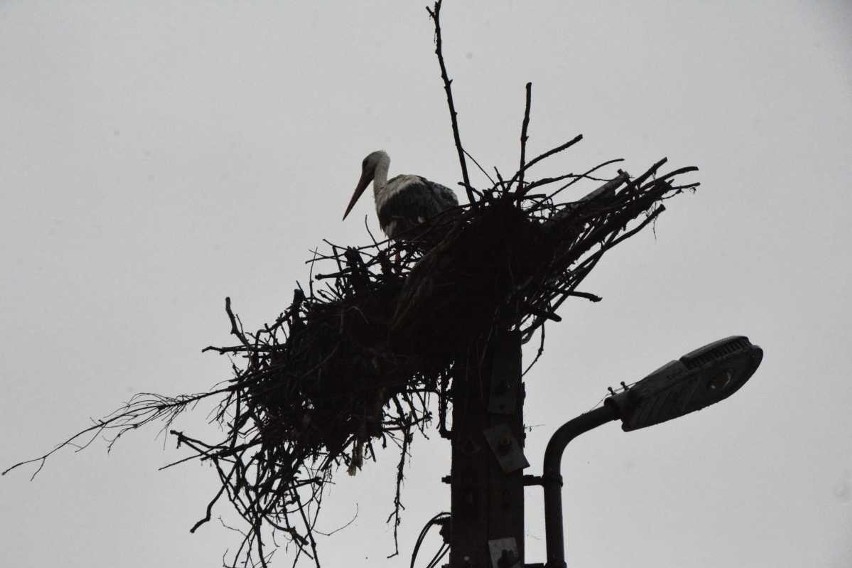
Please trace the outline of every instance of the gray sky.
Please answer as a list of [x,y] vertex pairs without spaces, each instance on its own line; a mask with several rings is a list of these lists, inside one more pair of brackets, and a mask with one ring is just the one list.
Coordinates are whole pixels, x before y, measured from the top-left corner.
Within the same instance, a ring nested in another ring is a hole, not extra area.
[[[609,254],[583,286],[605,298],[599,305],[577,301],[562,308],[563,323],[549,328],[546,357],[528,378],[529,473],[538,473],[546,439],[560,423],[596,405],[609,385],[635,379],[710,339],[743,333],[766,350],[764,363],[751,382],[730,401],[696,415],[627,436],[611,424],[572,444],[564,459],[568,560],[573,566],[790,567],[852,567],[852,351],[848,346],[852,137],[852,8],[848,2],[529,2],[448,0],[444,10],[446,51],[466,145],[482,163],[514,169],[525,81],[534,82],[531,154],[583,133],[587,139],[560,159],[559,169],[576,170],[614,156],[633,174],[665,155],[673,166],[698,165],[701,190],[674,200],[656,226]],[[344,224],[340,219],[366,153],[382,147],[393,157],[392,172],[418,173],[452,186],[459,176],[424,3],[381,0],[353,3],[116,1],[79,3],[0,0],[0,292],[0,381],[0,462],[7,465],[41,451],[138,391],[177,393],[203,390],[230,374],[227,359],[199,353],[204,345],[230,342],[222,300],[228,294],[249,328],[273,317],[288,303],[295,280],[306,281],[308,251],[326,237],[338,243],[365,243],[364,215],[377,227],[367,198]],[[107,456],[103,445],[57,456],[31,484],[23,471],[0,478],[0,565],[17,567],[218,566],[225,548],[239,540],[215,522],[188,534],[216,487],[215,472],[197,464],[157,473],[156,468],[183,455],[150,430],[127,437]],[[448,447],[437,437],[415,442],[406,490],[400,558],[384,560],[394,547],[384,519],[392,508],[393,455],[332,487],[320,525],[330,531],[359,514],[352,526],[320,543],[325,566],[402,566],[424,521],[448,505]],[[528,491],[527,562],[544,561],[540,492]]]

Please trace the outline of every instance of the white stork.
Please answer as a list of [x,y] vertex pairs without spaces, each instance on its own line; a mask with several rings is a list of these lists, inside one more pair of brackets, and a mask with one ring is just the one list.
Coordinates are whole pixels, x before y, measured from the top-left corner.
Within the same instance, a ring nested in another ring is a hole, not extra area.
[[414,229],[426,220],[437,215],[443,211],[458,205],[457,197],[451,189],[416,175],[399,175],[388,180],[390,157],[386,152],[381,150],[370,153],[363,161],[361,176],[342,219],[347,217],[357,201],[372,180],[377,214],[382,231],[391,239],[400,240],[415,240],[421,235],[416,235]]

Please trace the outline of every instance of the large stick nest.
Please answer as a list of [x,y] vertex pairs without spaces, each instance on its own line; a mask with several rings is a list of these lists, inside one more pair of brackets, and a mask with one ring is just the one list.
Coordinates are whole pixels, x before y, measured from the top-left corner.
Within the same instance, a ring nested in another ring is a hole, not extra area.
[[[551,195],[592,176],[588,172],[526,182],[497,182],[466,207],[446,213],[430,222],[429,232],[440,236],[426,253],[400,243],[376,244],[360,249],[331,246],[331,253],[315,261],[335,266],[331,274],[317,276],[330,284],[307,294],[297,289],[293,302],[275,323],[249,335],[227,306],[238,345],[214,350],[243,355],[223,407],[229,438],[209,446],[178,432],[174,433],[203,457],[214,462],[229,496],[253,528],[261,524],[284,529],[304,551],[317,558],[312,528],[324,483],[341,463],[353,474],[367,458],[375,457],[374,444],[396,443],[401,449],[393,522],[398,524],[402,470],[413,428],[421,428],[430,417],[429,395],[436,396],[440,417],[439,428],[445,433],[449,370],[457,357],[498,329],[519,329],[526,341],[549,320],[560,320],[554,310],[572,295],[596,301],[598,297],[577,291],[577,287],[606,251],[653,222],[664,209],[662,201],[696,184],[673,185],[674,177],[692,167],[658,175],[662,160],[634,179],[622,171],[581,200],[556,204]],[[531,192],[560,182],[564,184],[548,195]],[[262,545],[256,533],[254,545],[262,558]]]
[[[600,298],[576,289],[606,251],[652,223],[664,209],[663,201],[698,184],[674,185],[675,176],[695,168],[684,168],[660,175],[663,159],[634,179],[621,171],[580,200],[559,203],[553,198],[574,184],[604,181],[593,173],[615,161],[605,162],[586,172],[522,182],[520,173],[475,194],[474,202],[429,221],[430,248],[403,243],[376,243],[360,248],[330,246],[329,254],[311,260],[314,267],[331,266],[333,272],[313,277],[326,284],[296,291],[290,305],[275,321],[251,333],[245,331],[227,299],[226,309],[237,345],[206,348],[233,357],[234,378],[208,392],[181,396],[139,395],[122,408],[71,439],[112,429],[117,435],[160,418],[170,423],[184,409],[206,397],[223,396],[215,417],[226,433],[220,440],[204,441],[172,429],[172,434],[197,457],[214,465],[222,484],[197,527],[211,518],[212,506],[225,495],[248,524],[241,547],[233,562],[266,564],[271,550],[262,537],[264,528],[287,536],[298,549],[318,562],[314,530],[324,485],[341,464],[353,473],[375,454],[374,444],[395,443],[401,450],[393,515],[389,521],[399,523],[401,474],[413,432],[431,419],[429,396],[436,396],[442,432],[446,432],[449,372],[456,358],[497,329],[519,329],[526,341],[548,321],[560,321],[555,309],[572,296],[596,301]],[[562,183],[546,195],[539,191]]]
[[[667,199],[698,183],[676,184],[676,176],[696,168],[683,168],[662,174],[663,159],[635,178],[620,170],[601,177],[617,160],[610,160],[581,172],[536,179],[530,177],[537,165],[562,153],[582,138],[577,137],[530,160],[525,159],[530,96],[528,84],[518,171],[507,180],[500,176],[482,191],[470,185],[454,112],[451,117],[469,203],[428,221],[415,242],[376,242],[361,248],[334,246],[311,260],[311,271],[328,270],[311,278],[307,291],[298,287],[289,306],[271,323],[247,333],[227,300],[226,307],[236,345],[206,348],[232,357],[234,378],[204,393],[171,397],[144,393],[43,456],[14,466],[43,461],[62,446],[73,444],[82,436],[112,431],[115,439],[131,429],[163,418],[168,427],[179,413],[207,397],[221,397],[214,419],[224,428],[221,438],[206,441],[172,429],[180,445],[190,448],[190,456],[213,464],[222,484],[193,530],[211,518],[212,508],[224,495],[246,522],[244,538],[231,563],[266,565],[281,535],[296,547],[295,562],[305,553],[319,566],[314,530],[325,484],[342,464],[353,474],[377,453],[375,445],[396,444],[400,450],[394,509],[388,521],[398,526],[403,468],[413,433],[431,420],[431,396],[437,403],[440,431],[445,434],[450,371],[455,360],[496,330],[518,329],[526,342],[549,321],[560,321],[556,310],[571,296],[597,301],[598,297],[576,289],[607,251],[655,221]],[[431,13],[436,25],[439,59],[452,112],[452,95],[440,52],[439,2]],[[562,201],[560,197],[589,185],[596,189],[581,199]]]

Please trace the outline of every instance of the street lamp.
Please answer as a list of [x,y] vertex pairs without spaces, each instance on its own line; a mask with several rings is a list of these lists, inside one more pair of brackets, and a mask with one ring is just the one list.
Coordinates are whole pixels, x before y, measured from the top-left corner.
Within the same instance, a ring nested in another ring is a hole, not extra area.
[[544,494],[547,561],[543,568],[565,568],[561,492],[561,458],[567,444],[581,434],[611,421],[621,419],[623,431],[630,431],[661,423],[704,408],[723,400],[738,390],[754,374],[762,359],[763,353],[760,347],[753,345],[745,336],[732,336],[703,346],[665,365],[639,381],[606,399],[603,406],[577,417],[561,426],[550,439],[545,451],[542,476],[525,476],[525,485],[543,485]]

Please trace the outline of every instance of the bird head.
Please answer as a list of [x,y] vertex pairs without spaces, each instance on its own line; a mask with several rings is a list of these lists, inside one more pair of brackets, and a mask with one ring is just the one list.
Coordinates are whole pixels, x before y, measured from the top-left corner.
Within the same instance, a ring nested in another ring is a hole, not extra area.
[[344,214],[343,219],[347,217],[360,197],[374,178],[376,169],[380,161],[384,159],[389,160],[387,153],[379,149],[365,157],[362,162],[362,170],[361,175],[351,199]]

